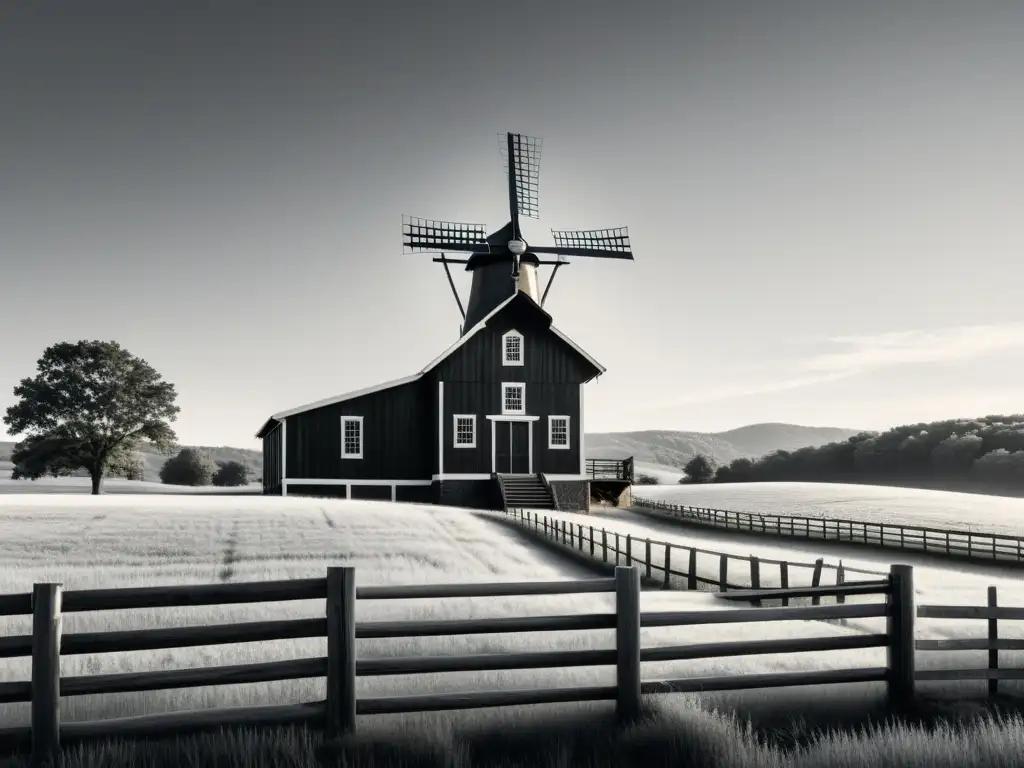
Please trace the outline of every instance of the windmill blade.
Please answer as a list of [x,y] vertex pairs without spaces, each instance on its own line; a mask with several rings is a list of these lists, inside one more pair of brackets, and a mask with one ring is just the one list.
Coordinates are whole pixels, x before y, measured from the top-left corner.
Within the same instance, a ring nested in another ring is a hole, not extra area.
[[531,244],[530,250],[535,253],[546,253],[567,256],[578,256],[612,258],[633,260],[633,256],[627,227],[610,229],[590,230],[551,231],[555,242],[555,246],[536,246]]
[[[506,137],[506,170],[509,196],[510,218],[513,239],[519,240],[521,236],[519,221],[519,200],[516,167],[517,167],[515,142],[517,137],[509,132]],[[513,271],[513,278],[518,273],[517,266]],[[518,256],[515,262],[518,266]]]
[[486,240],[486,225],[425,219],[403,215],[403,253],[437,252],[448,251],[479,252],[489,252],[489,246]]
[[515,212],[512,217],[518,234],[518,214],[535,219],[539,218],[539,169],[543,140],[538,138],[515,133],[499,134],[499,145],[509,185],[510,197],[510,209]]

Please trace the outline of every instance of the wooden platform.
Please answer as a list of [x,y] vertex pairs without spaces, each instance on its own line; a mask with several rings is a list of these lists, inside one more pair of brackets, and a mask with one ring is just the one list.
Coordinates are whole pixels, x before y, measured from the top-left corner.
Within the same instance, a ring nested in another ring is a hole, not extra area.
[[632,456],[625,459],[586,459],[586,470],[590,483],[590,500],[592,508],[601,506],[626,507],[631,506],[631,487],[634,477],[634,460]]

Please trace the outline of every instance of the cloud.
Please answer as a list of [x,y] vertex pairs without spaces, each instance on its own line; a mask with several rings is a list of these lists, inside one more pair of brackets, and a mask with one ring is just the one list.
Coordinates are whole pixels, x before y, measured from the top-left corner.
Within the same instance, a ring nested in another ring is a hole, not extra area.
[[799,363],[799,369],[809,372],[855,374],[876,368],[915,363],[952,362],[980,357],[996,352],[1014,348],[1024,348],[1024,323],[964,326],[930,331],[917,330],[885,333],[875,335],[834,337],[829,339],[830,343],[849,347],[843,351],[823,353]]
[[803,388],[847,378],[880,368],[902,365],[962,361],[1016,348],[1024,349],[1024,323],[963,326],[929,331],[917,330],[890,332],[872,335],[830,337],[825,340],[827,344],[846,348],[835,351],[831,350],[809,357],[789,367],[795,375],[772,378],[750,378],[740,383],[706,388],[683,393],[667,401],[645,405],[635,410],[646,412],[687,404],[718,401]]

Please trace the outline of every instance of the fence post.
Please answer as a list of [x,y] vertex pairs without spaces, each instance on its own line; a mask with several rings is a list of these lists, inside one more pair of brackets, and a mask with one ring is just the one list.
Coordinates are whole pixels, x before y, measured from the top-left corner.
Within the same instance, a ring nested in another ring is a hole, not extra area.
[[[780,586],[783,590],[789,587],[788,570],[788,562],[783,560],[780,564]],[[789,597],[784,595],[782,598],[781,605],[786,608],[789,604]]]
[[603,562],[608,563],[607,538],[607,534],[606,529],[602,529],[602,542]]
[[589,536],[590,552],[590,556],[593,557],[595,553],[594,527],[591,525],[589,528]]
[[43,583],[33,585],[32,602],[33,617],[32,632],[31,680],[31,727],[32,759],[33,765],[43,765],[50,761],[56,762],[60,752],[60,731],[59,708],[60,684],[60,643],[62,626],[62,586],[58,583]]
[[616,623],[617,697],[616,713],[620,721],[631,721],[639,718],[641,706],[640,642],[640,573],[638,568],[617,566],[615,571],[616,591]]
[[[815,562],[812,577],[812,587],[816,587],[820,586],[822,569],[823,567],[823,558],[818,558]],[[820,605],[820,596],[815,594],[812,598],[812,605]]]
[[[750,555],[750,571],[751,589],[760,589],[759,560],[758,557],[754,555]],[[755,607],[760,607],[762,603],[760,599],[755,599],[753,603]]]
[[326,738],[330,739],[353,733],[355,729],[356,701],[356,660],[355,615],[356,590],[355,585],[355,567],[327,567],[327,655]]
[[670,585],[671,563],[671,544],[666,543],[665,548],[664,569],[664,589],[669,589]]
[[695,548],[691,548],[689,552],[687,576],[687,589],[693,591],[697,590],[697,551]]
[[726,592],[728,588],[727,580],[728,574],[728,555],[722,554],[720,557],[720,592]]
[[890,584],[887,596],[887,631],[889,642],[887,650],[888,672],[888,697],[890,706],[897,709],[905,708],[913,701],[915,690],[915,629],[916,609],[912,566],[895,564],[890,567]]
[[631,534],[626,534],[626,556],[625,554],[626,561],[626,566],[630,568],[633,564],[632,549],[632,541]]
[[[845,583],[845,571],[841,560],[840,559],[836,573],[836,580],[837,586],[843,586]],[[846,599],[844,594],[837,593],[836,597],[837,601],[837,604],[844,604]]]
[[651,547],[651,540],[645,540],[646,572],[646,576],[649,580],[652,575],[652,569],[651,562],[652,558]]
[[[993,671],[998,670],[999,666],[998,657],[998,650],[994,647],[998,638],[998,621],[996,617],[991,616],[988,620],[988,638],[989,642],[988,661],[988,668]],[[997,590],[996,586],[988,586],[988,606],[991,608],[997,608]],[[988,692],[990,696],[995,696],[998,692],[998,679],[994,678],[989,678],[988,683]]]

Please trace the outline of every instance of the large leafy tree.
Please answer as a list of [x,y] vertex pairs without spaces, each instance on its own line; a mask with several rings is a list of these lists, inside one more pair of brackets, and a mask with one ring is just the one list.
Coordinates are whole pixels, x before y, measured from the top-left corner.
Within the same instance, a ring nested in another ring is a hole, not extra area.
[[86,469],[92,480],[92,494],[100,494],[105,474],[123,472],[133,460],[136,447],[144,440],[168,452],[176,439],[170,424],[181,410],[175,405],[176,391],[149,363],[131,354],[116,342],[80,341],[59,343],[47,348],[37,363],[37,375],[21,380],[14,393],[20,400],[7,409],[4,422],[11,433],[26,436],[13,452],[14,476],[35,479],[46,475],[60,476]]

